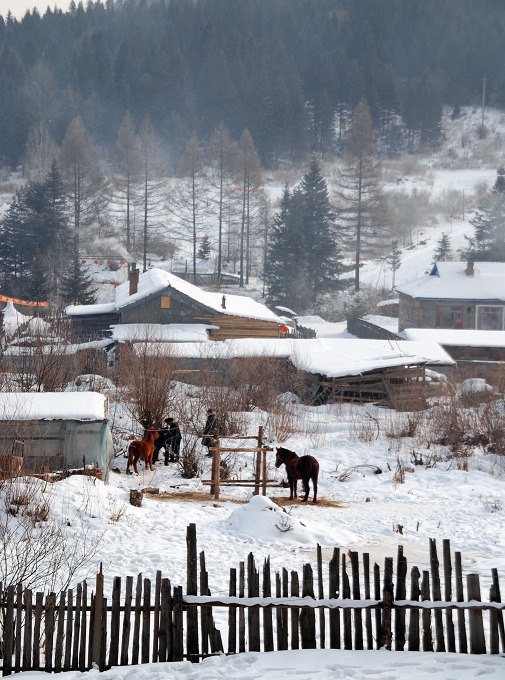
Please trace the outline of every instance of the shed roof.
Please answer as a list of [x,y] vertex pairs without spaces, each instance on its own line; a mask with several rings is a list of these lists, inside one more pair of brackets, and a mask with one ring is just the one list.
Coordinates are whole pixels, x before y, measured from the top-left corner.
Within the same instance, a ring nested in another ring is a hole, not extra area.
[[501,348],[505,347],[505,331],[474,330],[456,329],[425,329],[412,328],[404,329],[399,335],[408,340],[423,342],[437,342],[444,346],[487,347],[497,347]]
[[102,421],[108,418],[108,400],[104,395],[94,392],[28,393],[0,393],[0,420],[67,420],[90,421]]
[[[165,350],[175,357],[229,359],[233,358],[264,357],[286,358],[298,369],[314,374],[320,374],[329,377],[341,377],[361,374],[383,368],[423,364],[452,366],[456,363],[437,342],[419,342],[376,340],[338,339],[324,338],[326,339],[236,339],[217,342],[189,343],[165,346]],[[158,343],[153,343],[156,353],[163,353],[163,346]],[[146,347],[142,347],[142,351],[146,351]]]
[[67,307],[65,311],[68,316],[107,314],[117,312],[150,296],[171,288],[188,297],[206,307],[212,312],[228,315],[281,323],[280,318],[264,305],[247,296],[225,294],[225,308],[222,307],[223,293],[217,293],[205,291],[165,270],[158,268],[152,268],[139,275],[138,290],[134,295],[129,295],[129,282],[127,281],[119,285],[115,291],[115,302],[92,305],[72,305]]
[[467,264],[463,262],[437,262],[433,266],[429,274],[397,287],[397,292],[412,298],[419,299],[457,300],[499,302],[505,302],[505,264],[496,262],[475,262],[473,268],[474,272],[473,276],[468,276],[465,271]]

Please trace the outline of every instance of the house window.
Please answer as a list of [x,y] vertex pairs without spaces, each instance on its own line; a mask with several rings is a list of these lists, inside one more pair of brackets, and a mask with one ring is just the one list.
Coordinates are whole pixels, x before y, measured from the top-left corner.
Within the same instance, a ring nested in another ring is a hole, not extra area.
[[170,309],[171,307],[171,297],[169,296],[161,296],[160,299],[160,305],[161,309]]
[[476,323],[476,328],[482,330],[503,330],[503,320],[504,316],[503,311],[504,310],[503,306],[477,306]]
[[436,306],[435,319],[435,328],[454,329],[459,329],[463,327],[463,310],[462,306],[440,305]]

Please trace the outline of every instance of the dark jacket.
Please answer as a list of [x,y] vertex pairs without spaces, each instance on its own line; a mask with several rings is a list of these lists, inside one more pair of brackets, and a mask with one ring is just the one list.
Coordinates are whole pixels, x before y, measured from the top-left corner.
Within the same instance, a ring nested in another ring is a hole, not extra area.
[[[204,435],[211,435],[213,436],[216,429],[218,425],[217,421],[217,417],[215,413],[210,413],[207,417],[206,423],[203,432]],[[202,444],[207,447],[210,447],[212,444],[212,437],[204,437],[202,440]]]
[[169,429],[167,439],[170,443],[171,450],[175,455],[179,455],[181,441],[182,437],[179,426],[177,422],[171,422]]

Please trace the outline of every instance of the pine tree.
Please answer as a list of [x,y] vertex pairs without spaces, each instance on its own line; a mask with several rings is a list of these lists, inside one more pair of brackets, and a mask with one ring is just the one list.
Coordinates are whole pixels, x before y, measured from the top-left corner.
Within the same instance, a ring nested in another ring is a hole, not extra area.
[[452,254],[452,250],[451,246],[450,237],[444,232],[437,243],[437,247],[433,255],[435,262],[448,260]]
[[306,247],[306,268],[307,277],[315,294],[327,292],[332,289],[339,274],[339,253],[335,239],[334,228],[335,214],[330,205],[326,182],[321,173],[319,164],[316,160],[312,160],[309,167],[300,184],[300,191],[302,200],[303,228]]
[[401,264],[401,251],[398,245],[398,241],[393,241],[391,245],[391,250],[389,254],[386,258],[387,263],[392,272],[392,290],[395,286],[395,281],[396,271],[400,268]]
[[210,259],[211,251],[212,250],[210,240],[208,234],[204,234],[203,238],[201,239],[197,255],[198,259],[203,261],[207,261]]
[[64,303],[68,305],[75,304],[83,305],[94,304],[96,301],[96,293],[93,287],[93,281],[89,274],[82,267],[78,257],[74,256],[70,261],[68,267],[63,275],[61,283],[61,296]]
[[474,238],[466,237],[469,246],[464,256],[475,260],[505,262],[505,169],[501,166],[497,172],[497,178],[490,194],[483,200],[479,209],[470,221],[475,230]]

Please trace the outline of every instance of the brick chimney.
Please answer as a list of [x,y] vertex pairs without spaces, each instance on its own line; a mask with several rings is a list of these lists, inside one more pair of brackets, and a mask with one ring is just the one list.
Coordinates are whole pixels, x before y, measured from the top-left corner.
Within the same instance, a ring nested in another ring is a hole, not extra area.
[[136,263],[132,263],[129,273],[129,295],[133,295],[138,292],[139,273],[140,273],[136,266]]
[[465,273],[467,277],[473,277],[474,275],[474,261],[472,260],[468,260],[466,266]]

